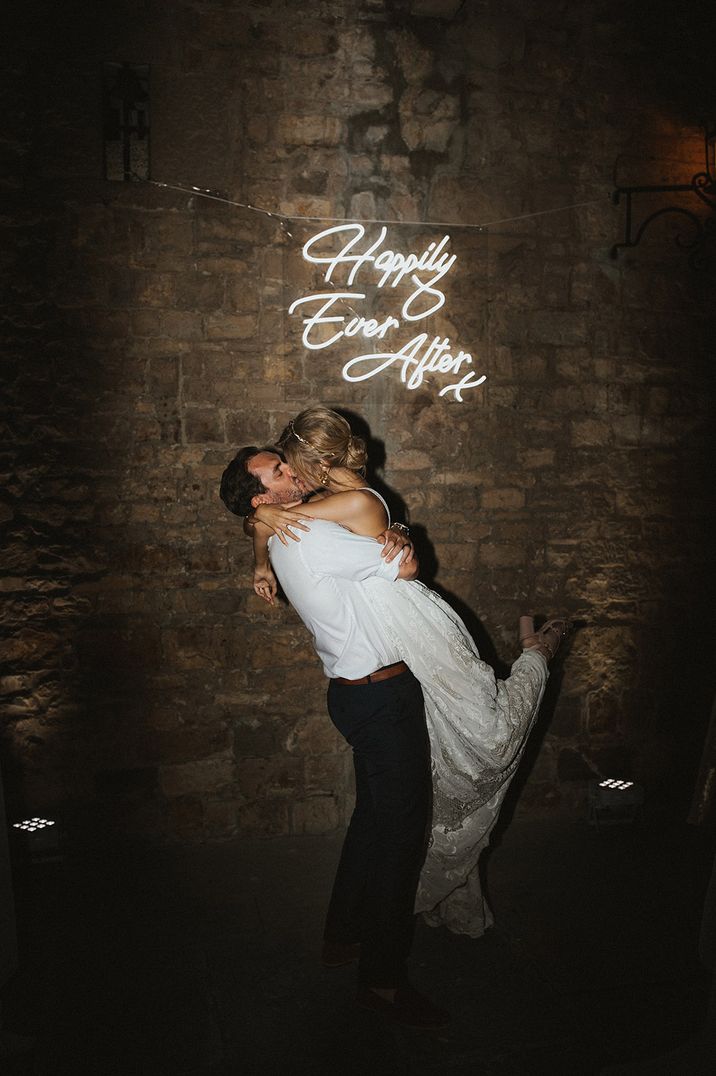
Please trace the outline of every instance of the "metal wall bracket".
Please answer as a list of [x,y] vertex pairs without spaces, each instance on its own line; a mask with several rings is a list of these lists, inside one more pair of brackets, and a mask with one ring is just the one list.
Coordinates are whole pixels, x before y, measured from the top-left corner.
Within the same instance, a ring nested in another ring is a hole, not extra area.
[[610,253],[613,258],[617,258],[619,250],[637,247],[643,236],[652,223],[661,217],[670,216],[680,218],[681,222],[688,222],[689,234],[678,233],[675,238],[677,244],[689,252],[689,261],[695,267],[699,267],[704,263],[703,245],[716,239],[716,225],[713,216],[705,217],[690,209],[675,205],[663,206],[645,217],[635,229],[633,214],[633,200],[642,194],[677,193],[691,193],[712,211],[716,211],[716,171],[713,158],[716,133],[706,130],[705,135],[705,152],[706,166],[704,171],[697,172],[688,183],[659,185],[621,186],[616,184],[610,200],[616,206],[624,199],[625,208],[624,239],[612,246]]

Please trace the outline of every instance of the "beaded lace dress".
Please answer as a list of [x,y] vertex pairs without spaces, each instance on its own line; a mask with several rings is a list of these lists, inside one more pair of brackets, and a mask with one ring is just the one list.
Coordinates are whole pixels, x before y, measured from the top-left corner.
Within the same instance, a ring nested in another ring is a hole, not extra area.
[[[431,838],[419,882],[415,908],[432,926],[444,925],[454,932],[479,937],[494,921],[481,887],[478,868],[479,856],[489,842],[489,837],[539,709],[548,675],[546,660],[536,651],[524,651],[512,665],[510,678],[498,681],[491,666],[483,662],[463,620],[437,594],[417,581],[387,583],[375,578],[365,582],[384,631],[422,686],[432,759],[433,808]],[[383,497],[370,487],[362,487],[381,500],[390,522],[389,508]]]
[[371,580],[365,583],[387,636],[422,685],[432,758],[433,812],[431,839],[419,883],[415,907],[431,925],[444,925],[453,931],[479,937],[494,920],[481,890],[478,869],[479,856],[486,845],[538,711],[547,679],[547,661],[536,651],[524,651],[513,665],[509,679],[498,681],[491,667],[482,661],[464,622],[437,594],[418,582]]

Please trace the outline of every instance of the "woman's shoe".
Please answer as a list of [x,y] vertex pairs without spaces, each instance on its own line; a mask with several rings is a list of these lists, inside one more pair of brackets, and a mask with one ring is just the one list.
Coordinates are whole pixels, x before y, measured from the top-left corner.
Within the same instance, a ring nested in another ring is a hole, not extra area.
[[527,616],[521,616],[519,620],[519,639],[523,650],[539,650],[548,661],[553,659],[561,643],[565,639],[572,629],[572,622],[567,618],[558,618],[548,621],[539,629],[535,630],[533,617]]

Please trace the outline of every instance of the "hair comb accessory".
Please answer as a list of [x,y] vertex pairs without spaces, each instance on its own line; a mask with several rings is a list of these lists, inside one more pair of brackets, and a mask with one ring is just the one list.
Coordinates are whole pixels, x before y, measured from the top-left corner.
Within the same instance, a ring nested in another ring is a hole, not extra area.
[[290,420],[288,424],[289,429],[291,434],[296,437],[299,441],[308,447],[311,447],[310,443],[303,438],[295,431],[294,424],[293,420]]

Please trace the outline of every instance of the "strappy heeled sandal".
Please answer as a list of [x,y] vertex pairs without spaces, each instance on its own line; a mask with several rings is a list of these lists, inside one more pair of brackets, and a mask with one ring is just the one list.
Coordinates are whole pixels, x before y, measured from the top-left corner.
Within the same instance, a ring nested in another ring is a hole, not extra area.
[[568,618],[556,618],[547,622],[539,629],[534,628],[534,618],[529,616],[521,616],[519,620],[519,640],[523,650],[538,649],[542,652],[548,661],[553,659],[560,645],[574,627]]

